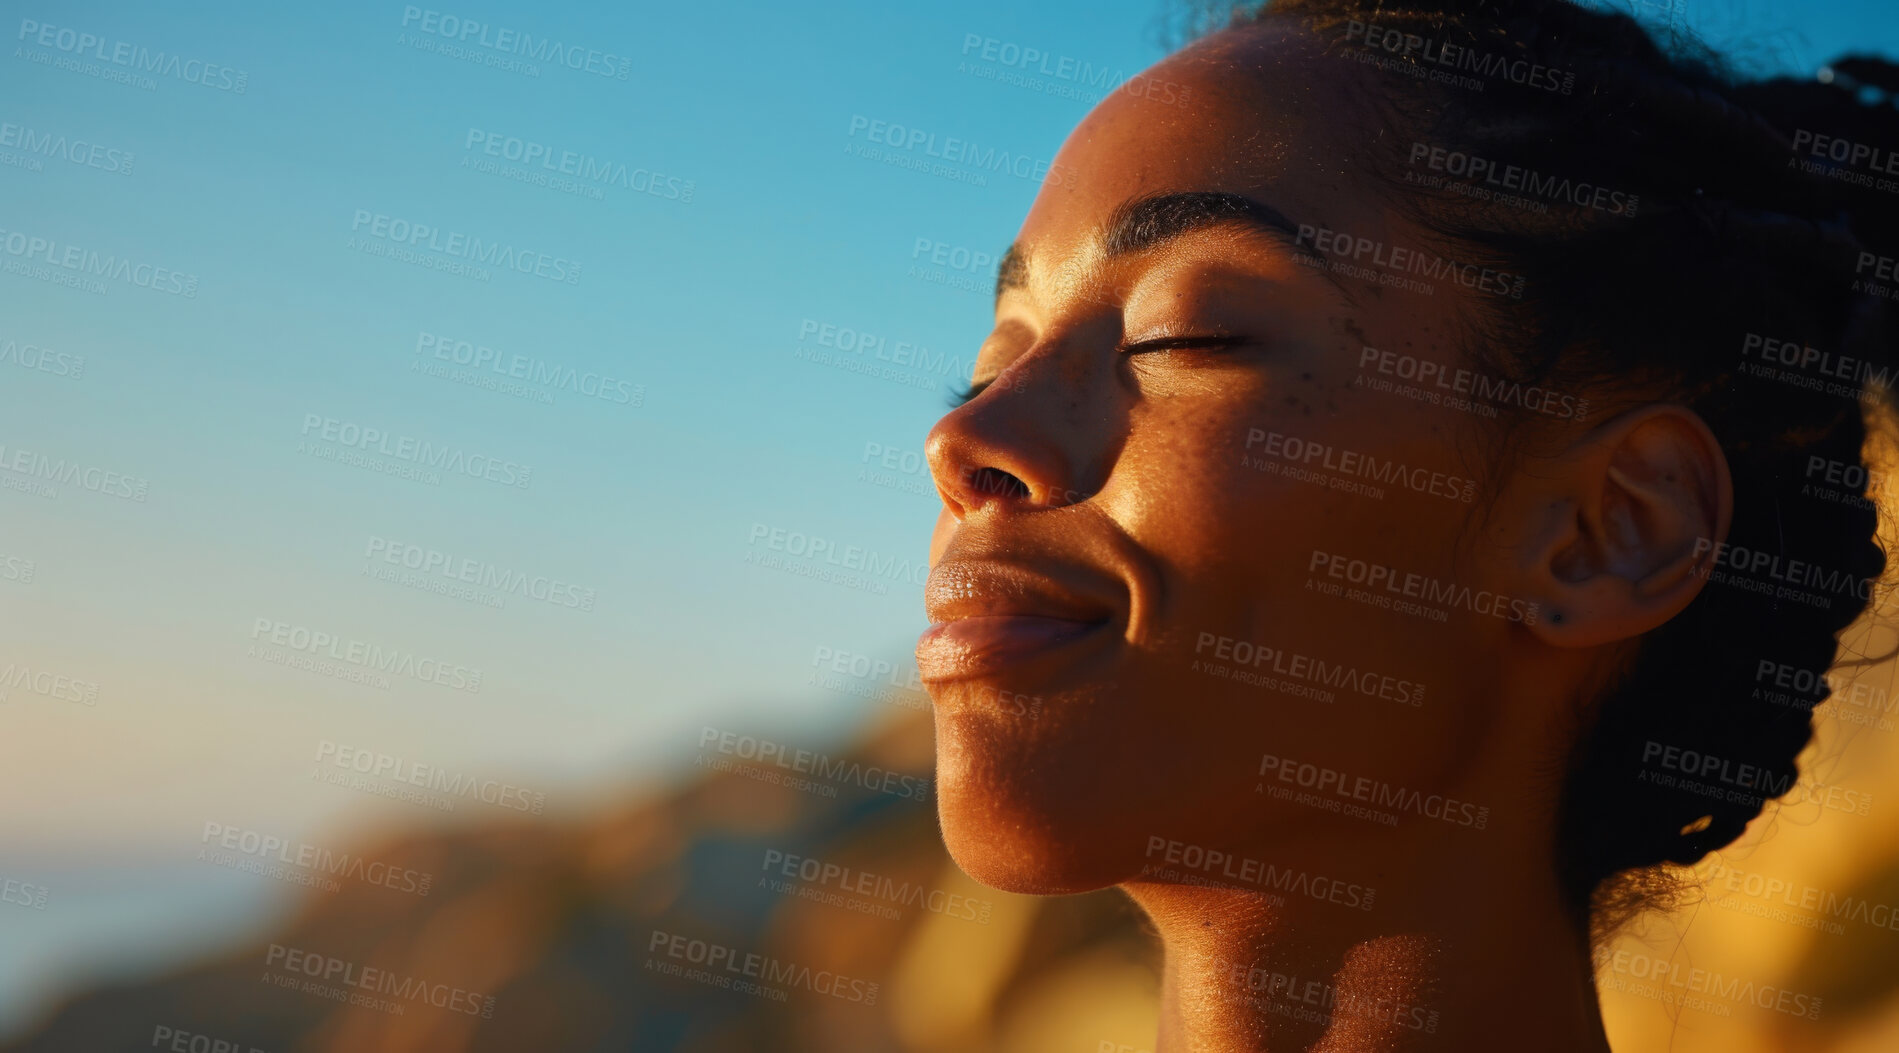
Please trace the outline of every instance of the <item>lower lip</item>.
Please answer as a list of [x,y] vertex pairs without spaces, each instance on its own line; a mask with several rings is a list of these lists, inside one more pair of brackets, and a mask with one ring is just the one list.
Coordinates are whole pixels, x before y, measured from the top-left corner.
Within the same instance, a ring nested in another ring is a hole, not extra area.
[[984,676],[1084,639],[1108,623],[1031,616],[979,616],[933,625],[920,636],[916,652],[920,678],[926,682],[940,682]]

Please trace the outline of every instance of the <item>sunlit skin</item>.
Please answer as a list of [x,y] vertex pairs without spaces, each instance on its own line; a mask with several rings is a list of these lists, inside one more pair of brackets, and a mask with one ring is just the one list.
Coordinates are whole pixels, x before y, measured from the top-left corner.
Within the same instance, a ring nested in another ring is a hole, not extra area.
[[[1072,132],[1018,234],[1022,282],[1002,292],[972,379],[995,382],[933,427],[926,449],[944,507],[932,540],[928,608],[933,624],[995,614],[1102,620],[1100,629],[994,662],[980,648],[919,647],[919,664],[934,701],[941,825],[952,856],[972,876],[999,889],[1047,895],[1120,887],[1152,918],[1166,949],[1158,1050],[1605,1049],[1585,937],[1560,910],[1551,830],[1565,757],[1594,691],[1638,636],[1681,611],[1706,581],[1695,539],[1725,537],[1733,498],[1725,460],[1704,423],[1677,404],[1601,404],[1582,421],[1545,418],[1492,470],[1494,420],[1357,384],[1380,373],[1360,364],[1366,346],[1457,367],[1462,321],[1494,294],[1439,280],[1431,294],[1393,289],[1303,263],[1285,241],[1231,222],[1109,258],[1103,231],[1124,202],[1188,190],[1244,195],[1302,223],[1421,249],[1433,243],[1391,208],[1351,158],[1392,132],[1352,100],[1377,87],[1357,63],[1325,54],[1291,25],[1221,32],[1163,61],[1143,76],[1187,88],[1186,102],[1113,92]],[[1489,809],[1484,829],[1395,809],[1397,826],[1269,796],[1263,787],[1303,788],[1259,773],[1267,755]],[[1209,636],[1424,686],[1418,705],[1339,688],[1329,702],[1209,674],[1196,661],[1220,664]],[[1470,501],[1385,484],[1377,497],[1290,477],[1259,436],[1276,434],[1351,452],[1493,485]],[[1307,584],[1350,584],[1313,568],[1314,552],[1376,563],[1497,597],[1514,619],[1443,604],[1444,621],[1324,594]],[[1326,882],[1275,893],[1182,861],[1181,845],[1222,853]],[[1268,1010],[1357,1000],[1372,1008],[1316,1022]],[[1172,337],[1204,338],[1188,347],[1154,345]]]

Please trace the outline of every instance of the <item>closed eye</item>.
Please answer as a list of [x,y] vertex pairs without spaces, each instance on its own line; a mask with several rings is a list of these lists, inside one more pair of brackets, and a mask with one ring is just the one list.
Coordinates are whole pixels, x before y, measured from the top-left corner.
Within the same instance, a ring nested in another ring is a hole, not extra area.
[[950,405],[952,409],[966,405],[993,384],[996,378],[993,377],[987,380],[972,383],[966,387],[951,393]]
[[1167,350],[1222,350],[1245,343],[1244,337],[1228,335],[1188,335],[1157,338],[1123,344],[1118,350],[1123,353],[1136,354]]
[[[1123,344],[1117,349],[1120,353],[1133,354],[1173,350],[1224,350],[1247,343],[1246,338],[1234,335],[1191,335],[1163,337]],[[990,387],[999,377],[992,377],[987,380],[972,383],[959,391],[952,391],[950,405],[952,409],[968,404]]]

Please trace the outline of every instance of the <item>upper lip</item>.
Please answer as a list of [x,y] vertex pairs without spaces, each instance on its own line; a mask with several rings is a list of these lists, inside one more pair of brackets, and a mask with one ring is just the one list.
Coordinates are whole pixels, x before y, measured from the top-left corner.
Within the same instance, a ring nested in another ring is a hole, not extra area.
[[1038,561],[1034,566],[994,559],[960,558],[941,560],[929,573],[924,590],[925,611],[932,623],[944,623],[970,617],[1024,616],[1102,623],[1120,614],[1124,605],[1115,582],[1090,569],[1064,564]]

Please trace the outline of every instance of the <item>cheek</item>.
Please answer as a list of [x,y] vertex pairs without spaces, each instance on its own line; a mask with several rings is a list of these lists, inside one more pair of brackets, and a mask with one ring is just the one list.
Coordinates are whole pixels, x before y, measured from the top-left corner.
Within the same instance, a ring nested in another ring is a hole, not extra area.
[[1195,642],[1211,637],[1262,642],[1340,661],[1381,648],[1387,633],[1401,640],[1424,633],[1441,639],[1443,630],[1338,596],[1324,569],[1334,555],[1447,577],[1465,503],[1409,489],[1398,480],[1439,477],[1438,490],[1450,488],[1456,467],[1452,452],[1412,408],[1384,406],[1314,370],[1273,379],[1231,397],[1179,399],[1173,407],[1155,406],[1136,422],[1117,472],[1124,484],[1112,512],[1154,562],[1165,588],[1155,627],[1153,659],[1191,664]]
[[1173,589],[1190,593],[1212,587],[1228,592],[1245,592],[1245,583],[1290,558],[1285,547],[1290,537],[1323,521],[1333,497],[1321,488],[1304,486],[1283,474],[1284,465],[1263,453],[1267,437],[1296,425],[1296,418],[1261,395],[1250,399],[1215,402],[1197,399],[1165,415],[1151,414],[1132,431],[1117,471],[1124,485],[1117,490],[1114,513],[1141,547],[1158,559]]

